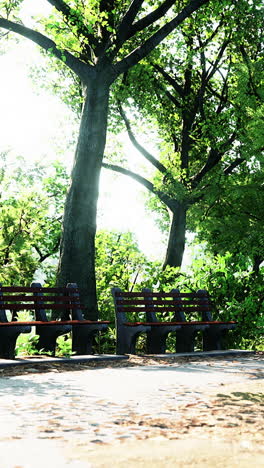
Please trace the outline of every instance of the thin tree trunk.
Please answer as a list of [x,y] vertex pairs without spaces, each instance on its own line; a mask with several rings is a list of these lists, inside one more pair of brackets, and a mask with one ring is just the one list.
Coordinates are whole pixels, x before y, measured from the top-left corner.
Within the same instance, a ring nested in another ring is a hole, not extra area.
[[186,215],[187,209],[185,204],[178,202],[176,202],[172,213],[172,217],[169,235],[168,244],[165,260],[163,266],[164,270],[166,266],[177,267],[181,267],[185,246],[186,222]]
[[86,99],[83,108],[79,134],[71,180],[71,185],[67,195],[64,214],[62,240],[60,250],[60,258],[57,277],[57,285],[64,286],[69,282],[76,282],[80,289],[81,300],[85,307],[85,317],[91,319],[98,319],[95,271],[95,247],[96,221],[99,180],[106,138],[109,92],[109,83],[97,76],[97,78],[89,82]]
[[253,259],[253,269],[252,269],[255,276],[257,276],[258,275],[260,270],[260,266],[263,260],[263,258],[259,255],[256,254]]

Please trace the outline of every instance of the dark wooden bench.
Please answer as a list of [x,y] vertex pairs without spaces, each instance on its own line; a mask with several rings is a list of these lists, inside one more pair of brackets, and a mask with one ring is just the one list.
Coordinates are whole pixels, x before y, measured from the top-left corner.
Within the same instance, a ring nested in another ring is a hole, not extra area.
[[[103,331],[107,329],[109,321],[92,321],[84,319],[80,302],[79,291],[77,285],[73,283],[68,284],[66,288],[56,287],[52,288],[42,287],[40,283],[32,283],[30,287],[4,287],[0,284],[0,358],[14,359],[15,355],[16,340],[21,333],[30,333],[32,325],[36,327],[36,333],[39,337],[37,348],[46,352],[51,352],[54,356],[58,336],[72,332],[72,351],[79,355],[92,354],[92,344],[94,335],[99,331]],[[18,321],[18,312],[27,310],[34,313],[35,320],[23,321]],[[55,310],[61,311],[61,319],[57,320],[49,320],[47,313]],[[6,312],[8,309],[11,313],[11,321],[8,321]]]
[[[146,345],[148,354],[161,354],[165,352],[166,348],[166,340],[169,333],[175,332],[176,336],[176,353],[190,352],[194,352],[195,343],[195,339],[198,332],[202,330],[203,338],[203,350],[205,351],[222,349],[222,339],[228,330],[233,329],[237,323],[232,321],[228,322],[214,321],[212,318],[210,301],[206,291],[202,290],[192,293],[181,293],[179,290],[175,289],[168,293],[160,292],[153,292],[149,289],[143,289],[142,292],[124,292],[117,288],[112,288],[112,294],[114,299],[115,309],[117,341],[117,347],[116,349],[118,354],[135,354],[136,340],[141,333],[147,333]],[[199,314],[199,320],[192,319],[193,316]],[[188,313],[188,320],[185,318]]]

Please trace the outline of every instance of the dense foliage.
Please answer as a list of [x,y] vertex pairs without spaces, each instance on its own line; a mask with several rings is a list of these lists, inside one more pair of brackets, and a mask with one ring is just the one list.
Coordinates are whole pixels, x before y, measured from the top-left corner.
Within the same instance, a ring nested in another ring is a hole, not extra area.
[[63,198],[67,188],[67,175],[63,166],[59,162],[48,168],[40,165],[31,165],[21,158],[9,162],[9,154],[3,153],[1,157],[0,220],[1,225],[0,236],[0,281],[7,285],[13,284],[22,285],[28,285],[36,276],[49,278],[49,267],[53,264],[58,252],[61,229]]
[[[105,166],[134,179],[148,189],[151,195],[148,200],[148,205],[158,219],[159,225],[169,232],[167,253],[164,266],[181,266],[185,243],[185,229],[197,230],[207,216],[212,205],[222,205],[221,217],[228,216],[231,224],[232,214],[237,229],[236,214],[244,212],[242,205],[245,198],[240,192],[255,187],[262,191],[263,149],[264,145],[263,130],[263,58],[262,51],[263,17],[259,1],[243,2],[237,4],[231,3],[220,11],[212,4],[210,17],[199,11],[194,14],[171,35],[169,41],[151,54],[144,62],[139,64],[127,73],[116,91],[117,107],[116,115],[120,112],[132,143],[146,161],[145,168],[139,167],[137,171],[129,169],[129,159],[119,164],[108,162]],[[158,157],[149,150],[152,128],[156,128],[156,151]],[[142,145],[142,128],[146,135],[146,145]],[[257,205],[261,205],[261,193]],[[241,237],[242,229],[236,235]],[[236,196],[233,189],[240,185],[236,191]],[[152,175],[148,170],[152,165]],[[254,248],[258,251],[258,241]],[[207,223],[207,232],[211,228]],[[215,230],[211,229],[211,238]]]

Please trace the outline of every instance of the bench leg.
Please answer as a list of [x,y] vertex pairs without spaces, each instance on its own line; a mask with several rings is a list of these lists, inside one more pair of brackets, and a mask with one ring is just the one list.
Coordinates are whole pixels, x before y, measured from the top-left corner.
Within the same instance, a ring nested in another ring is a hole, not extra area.
[[203,351],[220,350],[224,349],[223,348],[222,343],[223,338],[226,336],[228,330],[226,329],[216,328],[216,325],[213,329],[213,327],[203,332]]
[[15,351],[16,343],[18,336],[22,333],[30,333],[32,327],[28,326],[17,326],[19,327],[14,326],[14,327],[7,329],[1,329],[0,334],[0,358],[7,359],[15,359]]
[[0,349],[0,358],[7,359],[15,359],[15,351],[16,341],[19,334],[17,336],[7,337],[4,340],[1,336]]
[[136,354],[136,342],[139,335],[146,332],[146,327],[141,327],[139,326],[136,330],[133,328],[129,329],[128,326],[126,329],[122,328],[118,328],[117,331],[117,335],[116,354],[120,355],[127,354]]
[[116,354],[119,355],[130,354],[130,344],[128,339],[127,341],[127,337],[118,337],[117,335],[116,350]]
[[190,326],[188,329],[182,329],[178,331],[176,331],[176,353],[185,353],[194,352],[195,337],[197,333],[198,330],[195,328]]
[[131,354],[135,354],[135,352],[136,340],[138,335],[134,334],[127,333],[127,334],[119,336],[117,336],[116,353],[118,355]]
[[97,330],[90,331],[82,330],[82,328],[86,328],[86,326],[84,325],[79,327],[75,326],[73,327],[72,336],[72,352],[73,352],[77,355],[89,355],[93,354],[92,343],[93,343],[93,339],[97,331]]
[[166,351],[166,342],[169,331],[154,328],[149,332],[147,334],[147,354],[164,354]]
[[96,324],[92,325],[73,325],[72,330],[72,351],[77,355],[89,355],[94,354],[93,347],[93,343],[95,335],[100,331],[106,331],[109,325],[106,324]]
[[36,334],[39,335],[39,340],[36,346],[39,351],[42,350],[45,352],[51,353],[54,357],[56,348],[56,341],[59,335],[63,335],[70,332],[72,327],[69,325],[46,325],[48,326],[42,325],[44,326],[36,326]]

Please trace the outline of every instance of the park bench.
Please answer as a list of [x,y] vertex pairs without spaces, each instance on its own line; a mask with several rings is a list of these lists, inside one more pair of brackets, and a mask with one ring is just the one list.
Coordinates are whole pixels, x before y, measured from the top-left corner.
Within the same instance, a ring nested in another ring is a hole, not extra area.
[[[103,331],[107,329],[109,321],[92,321],[84,319],[80,302],[79,289],[75,283],[69,283],[66,288],[58,287],[50,288],[46,287],[42,287],[40,283],[32,283],[30,287],[3,287],[0,283],[0,358],[13,359],[15,355],[16,340],[21,333],[30,333],[32,325],[36,327],[36,335],[39,335],[39,340],[36,348],[55,355],[57,337],[72,331],[72,351],[79,355],[92,354],[92,344],[94,336],[98,331]],[[18,320],[18,311],[30,311],[34,313],[35,320],[22,321]],[[60,311],[61,319],[55,320],[50,320],[47,315],[48,310],[50,314],[54,311]],[[11,321],[8,321],[6,310],[11,312]]]
[[[153,292],[149,289],[143,289],[142,292],[124,292],[117,288],[112,288],[112,294],[114,299],[116,324],[117,342],[117,354],[135,354],[136,340],[141,333],[147,333],[146,345],[148,354],[161,354],[166,352],[166,340],[169,333],[175,332],[176,336],[176,353],[190,352],[194,352],[196,335],[200,330],[203,335],[203,350],[205,351],[222,349],[222,343],[224,335],[231,329],[235,328],[236,322],[230,321],[226,322],[222,321],[214,321],[212,318],[210,301],[207,293],[204,289],[191,293],[181,293],[179,290],[175,289],[168,293],[162,292]],[[199,320],[192,319],[193,315],[199,313]]]

